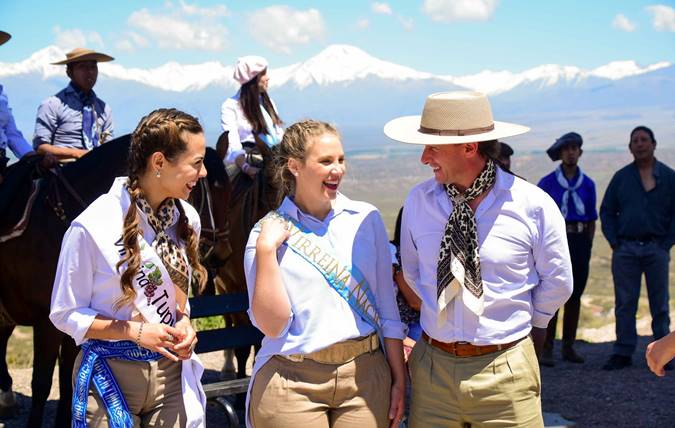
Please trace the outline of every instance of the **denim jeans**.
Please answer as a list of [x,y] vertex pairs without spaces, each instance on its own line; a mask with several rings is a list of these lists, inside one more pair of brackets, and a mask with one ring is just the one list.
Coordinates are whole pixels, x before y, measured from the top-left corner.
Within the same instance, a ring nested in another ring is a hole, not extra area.
[[614,345],[614,354],[626,356],[631,356],[635,350],[637,341],[636,316],[641,286],[641,280],[644,272],[646,281],[649,306],[652,318],[652,330],[654,338],[658,339],[668,334],[670,325],[669,308],[668,272],[670,255],[668,250],[654,242],[621,241],[618,247],[613,251],[612,260],[612,272],[614,281],[615,301],[616,333],[617,339]]

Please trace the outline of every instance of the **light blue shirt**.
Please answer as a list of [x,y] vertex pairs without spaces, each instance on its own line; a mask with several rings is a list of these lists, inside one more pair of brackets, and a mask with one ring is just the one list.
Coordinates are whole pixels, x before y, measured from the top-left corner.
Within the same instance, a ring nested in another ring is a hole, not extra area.
[[[291,306],[291,315],[284,330],[277,338],[265,337],[256,359],[257,368],[272,355],[307,354],[345,340],[368,335],[374,331],[328,283],[319,271],[300,256],[283,244],[277,252],[282,278]],[[339,260],[358,267],[372,290],[381,319],[384,337],[400,339],[405,338],[405,325],[400,321],[392,282],[392,268],[386,231],[380,215],[376,208],[368,203],[353,201],[339,193],[333,208],[323,221],[301,212],[290,198],[285,198],[278,210],[293,218],[317,235],[326,236]],[[245,253],[245,271],[250,300],[254,296],[256,269],[256,244],[260,230],[257,225],[250,234]],[[249,315],[254,325],[258,325],[250,309]]]
[[1,84],[0,87],[0,150],[7,150],[8,147],[18,159],[20,158],[29,152],[33,151],[33,149],[23,136],[21,132],[17,129],[8,100],[7,96]]
[[413,188],[406,200],[403,211],[401,235],[401,255],[403,272],[406,280],[421,299],[421,326],[430,337],[445,342],[466,341],[477,345],[504,344],[525,337],[533,327],[546,328],[553,315],[567,300],[572,292],[572,270],[567,241],[565,222],[556,203],[541,189],[498,168],[495,184],[475,210],[484,296],[484,311],[479,317],[464,305],[460,293],[448,304],[445,319],[438,320],[440,311],[437,301],[437,266],[441,242],[449,216],[452,211],[452,204],[443,187],[432,179],[422,183]]
[[40,144],[51,144],[57,146],[68,147],[80,149],[93,149],[85,143],[83,131],[83,109],[86,105],[94,105],[96,121],[96,132],[100,134],[98,141],[109,141],[113,136],[113,121],[110,107],[92,91],[88,96],[76,89],[71,83],[57,94],[46,99],[38,108],[33,145],[36,150]]

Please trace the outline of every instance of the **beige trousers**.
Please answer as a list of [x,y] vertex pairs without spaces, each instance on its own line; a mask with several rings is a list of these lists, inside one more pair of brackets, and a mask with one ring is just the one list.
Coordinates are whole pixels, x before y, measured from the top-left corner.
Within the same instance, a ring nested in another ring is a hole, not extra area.
[[528,337],[509,349],[476,357],[456,357],[421,340],[416,343],[409,360],[412,383],[412,397],[410,423],[410,428],[454,427],[463,428],[469,426],[473,428],[484,427],[543,427],[541,404],[541,383],[538,363],[532,340]]
[[[134,421],[134,428],[141,427],[163,427],[180,428],[186,426],[186,416],[183,402],[181,381],[182,367],[181,362],[172,362],[164,357],[156,361],[146,362],[127,361],[114,359],[106,359],[124,396]],[[99,427],[109,427],[108,419],[105,407],[99,396],[93,383],[91,382],[87,405],[87,423],[90,428]],[[82,357],[82,352],[80,352],[75,362],[73,376],[73,385]]]
[[390,398],[391,376],[389,367],[381,350],[361,355],[354,360],[344,364],[323,364],[307,359],[301,362],[294,362],[279,356],[271,358],[256,374],[251,391],[249,413],[252,425],[256,428],[272,427],[277,428],[321,428],[325,427],[340,428],[355,427],[364,428],[389,426],[388,414]]

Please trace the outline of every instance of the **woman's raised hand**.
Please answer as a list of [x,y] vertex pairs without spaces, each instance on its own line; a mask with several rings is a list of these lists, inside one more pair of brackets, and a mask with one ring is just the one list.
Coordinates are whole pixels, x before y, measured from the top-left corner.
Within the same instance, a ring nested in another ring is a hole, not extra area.
[[290,235],[291,223],[281,217],[272,217],[263,221],[261,225],[261,230],[257,240],[256,247],[257,251],[265,251],[276,250]]

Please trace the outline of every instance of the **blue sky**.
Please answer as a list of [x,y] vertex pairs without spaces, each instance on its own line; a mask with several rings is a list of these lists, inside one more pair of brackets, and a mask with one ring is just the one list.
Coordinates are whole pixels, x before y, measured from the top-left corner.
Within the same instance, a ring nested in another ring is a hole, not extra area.
[[216,60],[231,65],[239,55],[258,54],[268,58],[273,68],[308,59],[329,44],[348,44],[356,46],[378,58],[437,74],[463,75],[488,69],[518,72],[538,65],[553,63],[590,69],[617,60],[634,60],[643,65],[664,61],[675,62],[675,5],[673,1],[557,0],[419,0],[376,2],[361,0],[309,1],[244,1],[168,0],[148,1],[118,0],[97,3],[91,1],[1,0],[2,29],[11,33],[14,38],[0,49],[0,62],[16,62],[49,45],[56,44],[68,49],[79,43],[112,54],[123,66],[148,68],[174,60],[185,64]]

